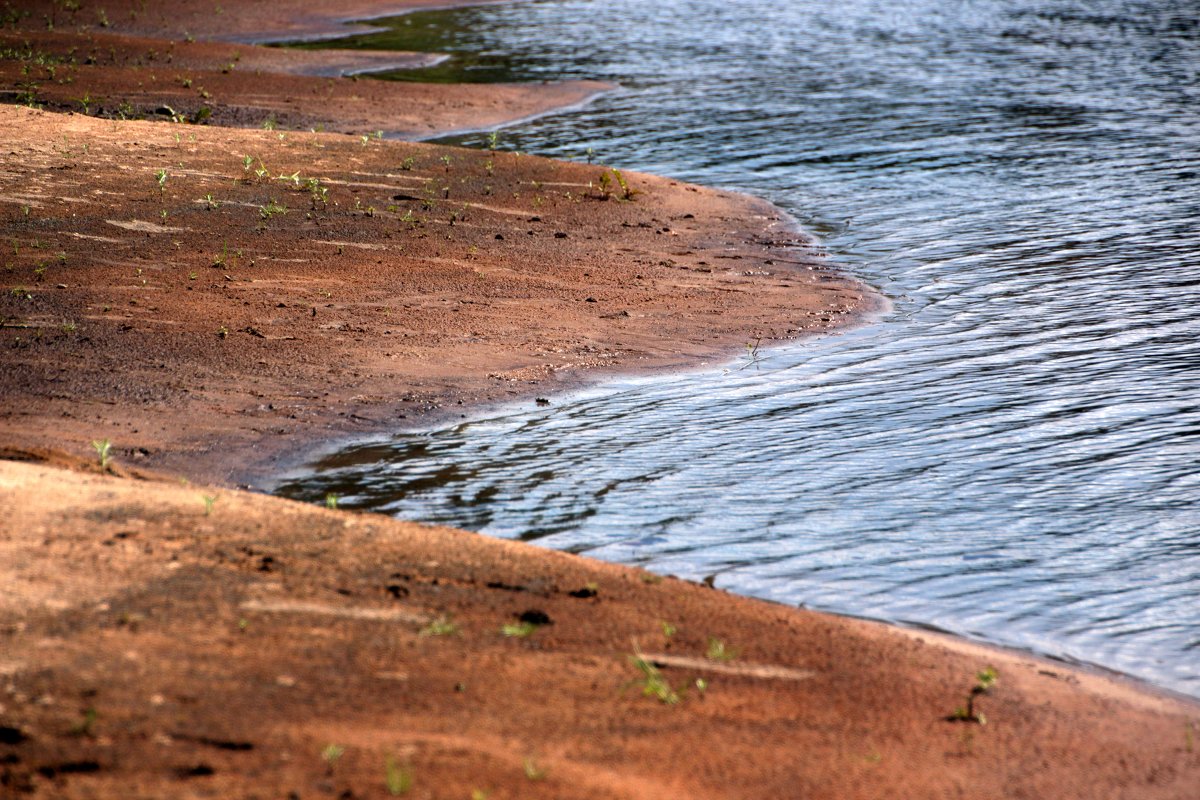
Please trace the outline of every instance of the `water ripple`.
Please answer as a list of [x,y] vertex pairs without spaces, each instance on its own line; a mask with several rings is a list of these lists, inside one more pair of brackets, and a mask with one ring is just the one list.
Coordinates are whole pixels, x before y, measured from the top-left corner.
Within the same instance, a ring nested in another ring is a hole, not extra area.
[[607,162],[758,193],[791,210],[835,257],[894,297],[896,314],[864,330],[772,351],[758,369],[717,369],[650,380],[626,379],[535,409],[359,445],[325,458],[279,491],[312,500],[337,491],[346,505],[453,524],[692,577],[716,574],[720,586],[781,601],[945,630],[1117,668],[1200,697],[1200,259],[1200,26],[1191,0],[973,0],[967,3],[855,1],[840,3],[697,0],[551,0],[412,17],[443,48],[478,54],[463,69],[482,79],[584,77],[618,81],[625,87],[579,113],[549,117],[504,134],[506,147],[577,159],[590,147]]

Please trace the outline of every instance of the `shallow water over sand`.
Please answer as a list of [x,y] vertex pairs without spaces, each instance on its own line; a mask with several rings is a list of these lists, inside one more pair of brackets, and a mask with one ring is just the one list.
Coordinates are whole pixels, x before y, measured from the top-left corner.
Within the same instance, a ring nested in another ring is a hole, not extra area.
[[590,146],[604,162],[757,193],[792,211],[837,260],[893,298],[896,313],[860,331],[773,351],[756,367],[735,363],[667,379],[622,381],[542,407],[355,447],[324,460],[279,492],[314,499],[336,491],[345,505],[468,527],[694,578],[716,573],[717,586],[790,603],[942,629],[1121,670],[1200,696],[1200,241],[1200,25],[1192,2],[1054,2],[882,3],[661,2],[556,0],[416,16],[398,26],[474,57],[442,67],[484,79],[582,77],[619,81],[624,88],[579,112],[549,117],[502,134],[502,146],[578,160]]

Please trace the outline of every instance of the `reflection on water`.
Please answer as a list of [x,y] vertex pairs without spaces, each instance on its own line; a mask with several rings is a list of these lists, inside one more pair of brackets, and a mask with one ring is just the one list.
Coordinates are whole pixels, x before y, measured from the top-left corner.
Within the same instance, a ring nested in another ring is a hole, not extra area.
[[707,371],[655,380],[626,380],[536,409],[349,448],[279,488],[283,494],[316,499],[338,491],[344,504],[455,524],[692,577],[716,573],[718,586],[777,600],[947,630],[1121,669],[1200,696],[1200,185],[1200,25],[1191,0],[1059,2],[845,2],[553,0],[415,17],[407,23],[447,25],[454,35],[439,48],[475,52],[504,78],[609,78],[625,87],[579,113],[548,117],[503,134],[508,147],[575,158],[590,147],[612,163],[755,192],[793,211],[838,260],[894,297],[896,314],[867,329],[774,351],[758,370]]

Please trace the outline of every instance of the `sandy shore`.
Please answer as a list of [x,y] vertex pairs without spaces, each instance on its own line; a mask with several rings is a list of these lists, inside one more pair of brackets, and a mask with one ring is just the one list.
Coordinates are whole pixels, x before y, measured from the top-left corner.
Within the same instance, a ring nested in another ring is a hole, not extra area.
[[[1200,710],[1194,703],[1016,655],[735,597],[701,586],[461,532],[315,508],[227,488],[276,473],[310,444],[452,417],[493,402],[526,401],[610,372],[671,369],[737,353],[748,341],[782,341],[848,326],[883,303],[867,288],[833,271],[772,207],[751,198],[640,175],[580,164],[376,139],[374,129],[422,136],[439,129],[493,125],[585,99],[605,86],[580,83],[501,87],[437,87],[321,77],[395,62],[395,54],[295,53],[227,42],[327,34],[343,20],[397,11],[399,3],[226,3],[107,3],[103,28],[97,4],[23,3],[31,13],[0,33],[0,92],[61,113],[0,105],[0,242],[6,249],[0,315],[0,455],[0,496],[7,510],[0,532],[0,736],[0,796],[95,797],[760,797],[1193,797],[1200,782]],[[948,719],[970,696],[987,722]],[[992,688],[970,695],[988,666],[1000,676]],[[91,442],[106,440],[111,463],[100,469]]]
[[[437,60],[429,54],[366,53],[355,51],[306,51],[198,41],[169,41],[88,29],[82,32],[59,29],[0,30],[0,51],[10,56],[0,60],[0,98],[21,104],[108,118],[207,123],[213,125],[284,130],[324,130],[417,139],[452,131],[486,129],[539,115],[551,110],[580,105],[613,87],[599,81],[569,81],[534,84],[445,85],[357,79],[355,73],[420,66]],[[351,80],[335,79],[350,74]]]
[[0,106],[1,168],[7,176],[0,232],[9,249],[9,286],[0,298],[0,382],[6,401],[0,416],[0,435],[13,446],[89,453],[91,440],[111,439],[121,462],[221,483],[246,482],[301,444],[460,414],[466,407],[544,394],[600,373],[675,367],[734,353],[751,340],[777,341],[839,327],[878,302],[867,289],[827,270],[770,206],[752,199],[638,174],[622,175],[635,197],[626,202],[612,170],[497,152],[471,151],[337,135],[114,121]]
[[[953,647],[913,634],[731,596],[706,587],[472,534],[323,509],[242,492],[140,481],[0,461],[0,500],[6,509],[0,581],[16,590],[0,597],[0,788],[57,797],[385,797],[389,759],[411,779],[413,797],[468,798],[477,790],[492,798],[859,798],[892,797],[1185,798],[1194,796],[1200,761],[1194,746],[1196,709],[1024,656]],[[947,721],[989,665],[1000,679],[975,705],[987,724]]]
[[314,3],[309,0],[274,0],[270,3],[249,1],[214,3],[203,0],[176,0],[154,4],[141,0],[108,0],[104,3],[81,1],[77,10],[66,9],[60,0],[29,0],[16,7],[29,13],[20,23],[23,29],[40,29],[51,23],[59,28],[128,33],[169,41],[189,38],[211,41],[251,43],[324,39],[376,30],[368,20],[399,15],[410,11],[513,1],[509,0],[339,0],[333,3]]

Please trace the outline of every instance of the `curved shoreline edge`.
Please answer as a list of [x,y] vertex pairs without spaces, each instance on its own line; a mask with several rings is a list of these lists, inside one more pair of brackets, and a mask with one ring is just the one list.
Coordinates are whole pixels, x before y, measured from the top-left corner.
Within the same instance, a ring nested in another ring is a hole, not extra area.
[[[1192,746],[1200,708],[1141,688],[1013,653],[871,623],[780,606],[641,571],[469,533],[320,508],[239,491],[135,480],[0,460],[0,500],[10,510],[0,540],[0,577],[22,590],[0,597],[0,669],[8,687],[0,720],[5,784],[53,797],[238,796],[265,791],[369,795],[385,784],[386,763],[396,760],[432,797],[558,797],[643,798],[914,797],[1190,797],[1200,765]],[[952,720],[987,667],[1000,679],[973,703],[987,724]],[[332,768],[323,756],[333,745],[343,756]]]
[[[299,442],[455,415],[458,408],[533,396],[614,369],[673,369],[730,351],[760,332],[783,339],[851,325],[870,293],[816,258],[764,201],[645,175],[626,175],[640,195],[628,204],[600,197],[597,167],[351,136],[110,121],[0,107],[3,239],[16,247],[0,332],[0,455],[33,462],[0,461],[0,586],[0,788],[49,797],[236,796],[265,791],[370,796],[405,775],[426,796],[761,797],[1190,797],[1200,779],[1200,707],[1193,701],[1012,653],[739,597],[674,579],[471,534],[328,510],[221,487],[232,475],[274,470]],[[220,72],[221,53],[202,41],[175,49],[171,68],[229,93],[228,124],[259,124],[236,99],[267,80],[250,69]],[[142,69],[116,62],[44,89],[48,103],[95,85],[117,96]],[[1000,682],[977,699],[988,723],[949,720],[986,666],[998,667]],[[294,105],[280,121],[342,113],[333,94],[314,110]],[[447,86],[424,96],[429,111],[471,99]],[[173,85],[139,95],[152,104],[188,87]],[[373,108],[393,95],[355,83]],[[103,470],[88,442],[112,440]],[[283,93],[317,85],[269,78]],[[117,41],[132,60],[147,40]],[[328,198],[290,181],[315,177]],[[177,474],[206,479],[207,485],[179,485]]]

